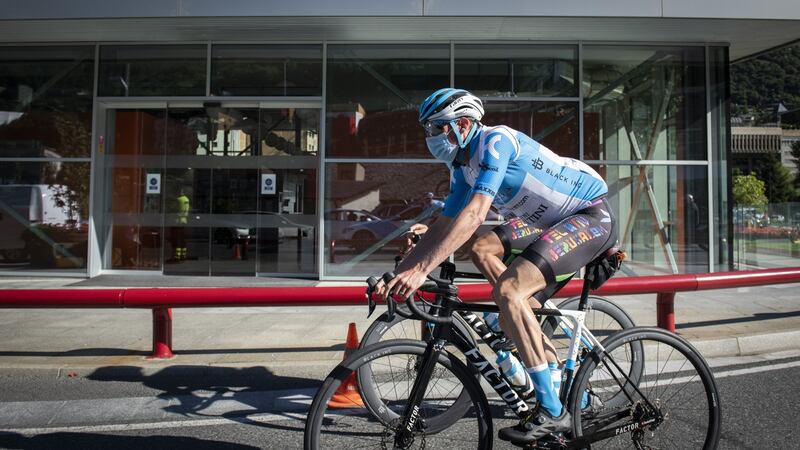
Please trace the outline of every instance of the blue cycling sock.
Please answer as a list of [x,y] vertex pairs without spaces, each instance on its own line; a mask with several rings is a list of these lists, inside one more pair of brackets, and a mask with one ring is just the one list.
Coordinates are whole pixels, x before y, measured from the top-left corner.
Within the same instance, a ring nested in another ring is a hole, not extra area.
[[535,388],[536,396],[542,407],[546,409],[551,416],[556,417],[560,416],[563,406],[553,387],[550,369],[546,363],[542,365],[527,369]]

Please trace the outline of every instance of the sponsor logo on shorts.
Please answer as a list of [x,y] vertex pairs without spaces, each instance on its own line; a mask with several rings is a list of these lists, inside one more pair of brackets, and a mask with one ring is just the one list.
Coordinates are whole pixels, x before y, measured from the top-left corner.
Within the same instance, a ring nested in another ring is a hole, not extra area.
[[542,240],[552,244],[548,251],[548,255],[552,261],[556,261],[562,257],[568,254],[581,245],[596,238],[604,236],[609,233],[605,228],[597,226],[591,226],[590,221],[583,217],[575,217],[550,230],[541,237]]

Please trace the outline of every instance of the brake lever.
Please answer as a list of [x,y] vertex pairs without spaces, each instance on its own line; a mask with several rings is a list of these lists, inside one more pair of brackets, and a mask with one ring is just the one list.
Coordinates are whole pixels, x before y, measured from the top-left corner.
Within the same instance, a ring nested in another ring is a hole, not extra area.
[[[394,299],[390,298],[387,298],[387,318],[389,322],[394,321],[395,315],[396,305]],[[383,275],[384,283],[389,283],[395,276],[394,272],[388,272]]]
[[377,286],[378,280],[376,277],[372,276],[367,279],[368,286],[365,293],[367,297],[368,303],[368,314],[367,318],[369,318],[373,313],[376,307],[376,303],[373,298],[373,294],[376,284]]

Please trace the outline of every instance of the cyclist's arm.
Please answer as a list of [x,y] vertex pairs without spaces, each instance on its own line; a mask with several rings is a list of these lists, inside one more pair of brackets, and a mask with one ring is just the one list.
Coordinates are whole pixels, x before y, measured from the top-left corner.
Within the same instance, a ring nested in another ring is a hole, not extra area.
[[454,219],[444,216],[440,216],[408,256],[400,264],[397,269],[398,273],[412,269],[426,275],[431,272],[469,239],[483,222],[494,198],[477,193],[472,196],[469,202]]

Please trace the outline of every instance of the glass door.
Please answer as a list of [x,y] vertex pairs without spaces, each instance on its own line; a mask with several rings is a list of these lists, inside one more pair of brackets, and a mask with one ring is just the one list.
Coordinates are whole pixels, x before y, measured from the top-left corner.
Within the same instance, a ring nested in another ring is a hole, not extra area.
[[105,115],[106,132],[98,146],[98,161],[104,166],[106,183],[103,220],[106,239],[101,240],[104,269],[162,271],[163,227],[164,196],[163,187],[163,162],[165,143],[166,117],[166,105],[160,106],[125,107],[116,109],[108,109]]
[[107,109],[106,128],[109,140],[105,158],[107,192],[105,249],[103,253],[103,268],[116,270],[160,270],[169,275],[287,275],[316,276],[317,172],[319,108],[280,108],[250,104],[194,103],[170,103],[161,107]]

